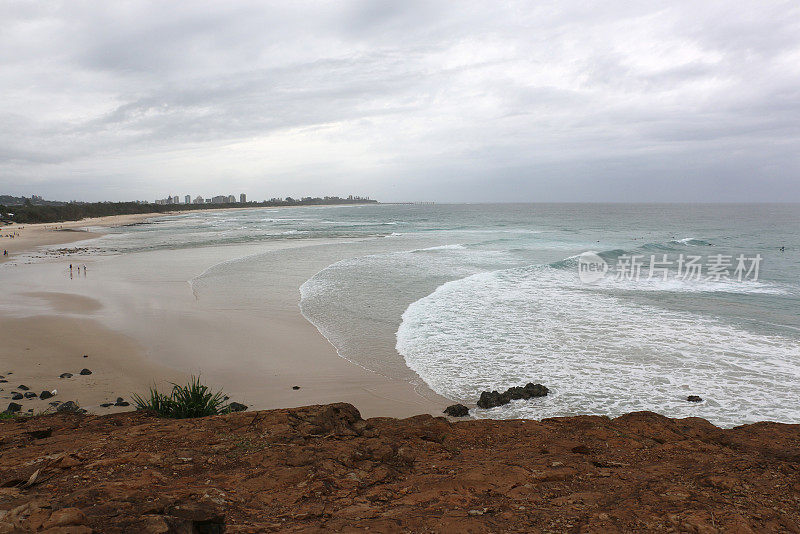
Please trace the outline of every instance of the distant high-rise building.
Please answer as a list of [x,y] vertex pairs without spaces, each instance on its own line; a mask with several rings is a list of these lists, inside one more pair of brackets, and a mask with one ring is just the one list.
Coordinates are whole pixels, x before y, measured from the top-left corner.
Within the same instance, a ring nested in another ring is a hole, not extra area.
[[198,196],[194,199],[194,203],[197,204],[202,204],[204,203],[204,199],[202,196]]
[[240,203],[245,203],[247,202],[246,195],[247,194],[241,193],[240,196]]
[[235,197],[234,195],[229,195],[227,198],[227,202],[230,203],[234,203],[236,202]]
[[189,195],[185,195],[185,204],[190,204],[191,202],[191,196]]
[[228,201],[228,197],[223,195],[217,195],[219,196],[215,196],[210,200],[214,203],[217,204],[221,203],[225,203]]

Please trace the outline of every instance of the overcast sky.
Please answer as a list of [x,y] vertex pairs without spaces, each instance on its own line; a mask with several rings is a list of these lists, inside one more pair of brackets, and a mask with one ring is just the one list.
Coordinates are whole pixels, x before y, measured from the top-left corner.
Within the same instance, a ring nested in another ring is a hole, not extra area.
[[388,201],[800,201],[800,4],[796,0],[625,2],[376,1],[286,2],[15,2],[0,0],[0,193],[61,199],[101,200],[153,199],[171,195],[248,194],[251,199],[291,195],[361,194]]

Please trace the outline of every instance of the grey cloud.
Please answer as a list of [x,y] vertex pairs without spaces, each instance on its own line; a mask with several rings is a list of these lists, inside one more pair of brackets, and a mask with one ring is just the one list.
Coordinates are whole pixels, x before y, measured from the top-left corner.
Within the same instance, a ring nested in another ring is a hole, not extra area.
[[[0,186],[9,192],[30,194],[29,184],[41,194],[88,198],[162,196],[165,186],[211,187],[220,174],[252,197],[357,192],[389,199],[480,200],[491,183],[492,200],[519,200],[520,190],[535,200],[645,200],[697,200],[698,194],[713,196],[717,184],[726,176],[729,196],[800,200],[798,152],[800,147],[800,9],[791,2],[607,2],[457,2],[361,0],[329,3],[173,2],[1,4],[6,31],[0,34],[0,119]],[[94,185],[88,193],[73,186],[75,175]],[[653,180],[683,176],[667,189]],[[753,174],[769,181],[769,189],[752,185]]]

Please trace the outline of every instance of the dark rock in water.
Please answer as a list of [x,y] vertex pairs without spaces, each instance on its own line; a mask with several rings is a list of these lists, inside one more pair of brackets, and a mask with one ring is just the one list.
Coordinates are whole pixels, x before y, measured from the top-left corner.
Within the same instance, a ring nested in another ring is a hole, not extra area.
[[102,407],[107,408],[113,406],[113,403],[107,402],[108,403],[103,403],[99,405]]
[[477,407],[486,409],[502,405],[507,402],[503,402],[501,394],[495,390],[490,392],[486,391],[482,392],[477,403]]
[[42,400],[45,400],[53,397],[54,395],[49,391],[42,391],[39,396]]
[[68,401],[58,406],[57,411],[62,412],[77,413],[81,411],[80,407],[73,401]]
[[455,404],[447,407],[444,411],[444,413],[450,416],[455,417],[466,417],[469,413],[469,409],[465,406],[461,404]]
[[703,399],[700,397],[696,395],[691,395],[687,397],[687,401],[690,402],[702,402]]
[[63,379],[70,378],[73,376],[71,373],[63,373],[58,377]]
[[237,412],[244,411],[248,409],[248,406],[245,405],[237,402],[233,402],[228,405],[228,409],[232,412]]
[[10,402],[5,412],[8,413],[15,413],[21,411],[22,407],[21,405],[13,402]]
[[92,373],[92,371],[86,368],[85,368],[81,370],[79,374],[82,375],[91,375]]
[[524,387],[517,386],[509,388],[502,394],[496,391],[486,391],[482,392],[477,404],[479,408],[487,409],[507,404],[513,400],[526,400],[533,398],[546,396],[549,392],[548,388],[540,384],[527,383]]
[[294,386],[292,386],[293,391],[294,390],[298,390],[302,388],[301,387],[296,385]]
[[121,407],[125,407],[130,406],[130,403],[123,400],[118,400],[114,405],[114,406]]
[[23,399],[23,395],[17,392],[12,392],[11,397],[12,400],[19,400]]
[[52,428],[49,427],[27,431],[25,433],[34,439],[44,439],[50,437],[52,433]]
[[30,388],[24,385],[19,385],[17,389],[24,391],[28,391]]
[[34,392],[29,391],[25,393],[24,392],[24,397],[27,398],[36,398],[37,396],[38,395]]

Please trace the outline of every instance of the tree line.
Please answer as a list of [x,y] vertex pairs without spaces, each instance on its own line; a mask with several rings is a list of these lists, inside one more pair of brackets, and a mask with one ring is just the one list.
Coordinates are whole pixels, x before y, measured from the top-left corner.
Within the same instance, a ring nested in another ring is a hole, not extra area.
[[265,207],[378,203],[374,200],[359,198],[344,199],[337,197],[305,197],[301,199],[287,198],[283,199],[272,199],[268,201],[240,203],[165,204],[130,202],[103,202],[91,203],[73,202],[61,205],[34,205],[27,199],[24,205],[14,206],[0,205],[0,221],[7,223],[22,223],[26,224],[74,221],[88,218],[120,215],[158,213],[167,213],[179,210],[188,211],[210,209],[249,207]]

